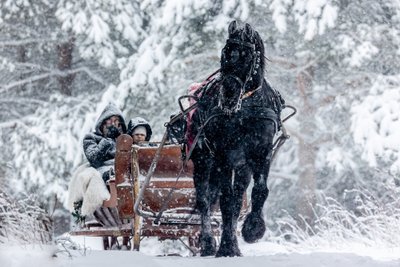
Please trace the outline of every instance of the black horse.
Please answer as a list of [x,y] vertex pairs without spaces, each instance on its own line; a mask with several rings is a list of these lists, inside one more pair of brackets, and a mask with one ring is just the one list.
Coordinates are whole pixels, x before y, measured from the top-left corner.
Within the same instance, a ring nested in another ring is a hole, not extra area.
[[[198,106],[193,115],[193,120],[188,129],[195,141],[193,150],[190,156],[194,164],[194,180],[196,191],[196,206],[201,215],[202,223],[202,230],[200,236],[201,256],[215,255],[219,257],[224,256],[241,256],[236,235],[237,224],[244,194],[253,176],[254,184],[251,195],[251,212],[247,215],[242,228],[242,235],[245,241],[250,243],[255,242],[264,235],[266,228],[262,212],[264,204],[268,196],[267,180],[269,172],[274,136],[280,126],[280,112],[283,104],[283,100],[278,92],[273,89],[264,78],[265,59],[263,42],[258,33],[249,24],[241,25],[234,20],[229,26],[229,37],[222,51],[220,72],[212,78],[196,92],[198,96]],[[218,198],[222,215],[222,231],[221,242],[217,252],[216,243],[211,231],[210,207]]]

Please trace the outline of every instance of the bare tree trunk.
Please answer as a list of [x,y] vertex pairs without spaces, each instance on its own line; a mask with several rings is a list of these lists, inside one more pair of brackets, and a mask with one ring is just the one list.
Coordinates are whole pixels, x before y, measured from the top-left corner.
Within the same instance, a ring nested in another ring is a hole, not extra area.
[[[21,45],[17,47],[17,61],[23,63],[25,63],[27,61],[27,57],[26,48],[24,45]],[[21,85],[20,87],[19,85],[18,91],[21,92],[25,91],[26,87],[25,85]],[[27,76],[21,73],[19,76],[19,79],[22,80]]]
[[[66,71],[71,70],[73,57],[72,53],[73,51],[75,38],[69,38],[71,39],[67,42],[57,45],[58,61],[58,69],[61,71]],[[61,93],[68,96],[72,95],[72,88],[71,86],[73,81],[75,77],[75,74],[67,74],[69,75],[64,75],[59,77],[58,80],[60,84],[60,89]]]
[[17,47],[18,51],[17,53],[18,57],[18,62],[26,62],[26,51],[25,46],[21,45]]
[[303,100],[303,104],[299,113],[300,127],[299,131],[301,134],[299,149],[299,162],[300,170],[298,183],[297,185],[299,190],[297,196],[296,202],[297,218],[298,223],[305,229],[307,224],[312,225],[314,220],[314,214],[313,209],[316,202],[315,189],[316,191],[316,168],[315,166],[317,149],[314,144],[315,132],[316,127],[315,122],[315,116],[316,110],[310,101],[312,101],[312,87],[313,71],[311,67],[310,67],[299,74],[297,78],[297,85]]

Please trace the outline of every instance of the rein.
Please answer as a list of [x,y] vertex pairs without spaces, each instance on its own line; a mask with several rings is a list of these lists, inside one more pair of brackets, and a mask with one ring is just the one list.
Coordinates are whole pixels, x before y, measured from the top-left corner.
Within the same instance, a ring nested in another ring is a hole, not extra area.
[[171,200],[172,194],[177,188],[176,186],[183,172],[186,167],[192,153],[204,128],[209,122],[212,119],[218,116],[223,115],[223,113],[216,113],[209,117],[201,127],[200,127],[198,132],[188,153],[183,163],[180,171],[175,181],[175,186],[170,189],[169,193],[162,206],[154,221],[154,224],[158,225],[160,221],[161,217],[163,213],[166,209],[169,202]]
[[[166,142],[167,136],[167,130],[165,133],[162,140],[147,174],[144,184],[141,189],[138,197],[135,203],[134,207],[134,211],[138,214],[143,217],[152,217],[156,219],[153,222],[154,225],[159,225],[162,216],[167,207],[168,204],[172,197],[172,193],[177,189],[177,184],[184,170],[185,169],[195,147],[205,127],[212,119],[218,116],[224,115],[224,113],[215,113],[208,118],[199,128],[198,132],[187,155],[183,163],[180,171],[175,181],[175,186],[171,188],[169,193],[157,215],[154,213],[151,215],[144,212],[138,207],[143,199],[145,190],[148,186],[153,173],[156,167],[161,151],[163,147]],[[274,160],[276,155],[280,148],[290,136],[287,134],[286,129],[282,126],[282,133],[274,143],[271,152],[271,162]],[[253,95],[254,93],[262,88],[262,84],[260,86],[253,90],[243,95],[241,99],[247,98]],[[174,121],[186,115],[188,111],[184,112],[172,118],[170,122],[166,123],[166,127]],[[297,110],[293,106],[284,105],[294,111],[292,113],[281,121],[284,122],[294,115],[295,115]],[[187,110],[191,110],[198,106],[194,104]]]

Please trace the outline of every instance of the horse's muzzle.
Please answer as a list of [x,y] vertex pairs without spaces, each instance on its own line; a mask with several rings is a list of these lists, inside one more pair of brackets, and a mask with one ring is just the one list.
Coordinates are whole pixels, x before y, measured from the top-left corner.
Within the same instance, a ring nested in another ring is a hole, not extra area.
[[241,99],[240,99],[243,92],[244,88],[243,82],[237,77],[232,75],[228,75],[223,78],[222,85],[220,89],[219,106],[221,110],[225,113],[229,115],[236,112],[240,109]]

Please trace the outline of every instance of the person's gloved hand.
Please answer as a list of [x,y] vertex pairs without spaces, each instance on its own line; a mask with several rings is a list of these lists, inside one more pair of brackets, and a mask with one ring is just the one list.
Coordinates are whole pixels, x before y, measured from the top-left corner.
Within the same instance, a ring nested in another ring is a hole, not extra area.
[[107,182],[111,177],[115,175],[115,173],[113,169],[114,168],[110,168],[109,170],[104,172],[102,176],[103,181],[107,184]]
[[98,148],[99,146],[99,150],[103,153],[111,148],[115,146],[115,141],[109,138],[103,138],[99,143]]
[[114,139],[108,138],[103,138],[99,143],[98,147],[99,153],[100,153],[105,157],[106,155],[111,157],[111,158],[115,157],[116,149],[116,142]]
[[114,139],[115,139],[121,134],[118,128],[112,125],[107,128],[108,132],[107,130],[107,137]]
[[108,155],[113,158],[115,157],[116,152],[116,148],[114,145],[112,148],[107,151],[107,155]]

